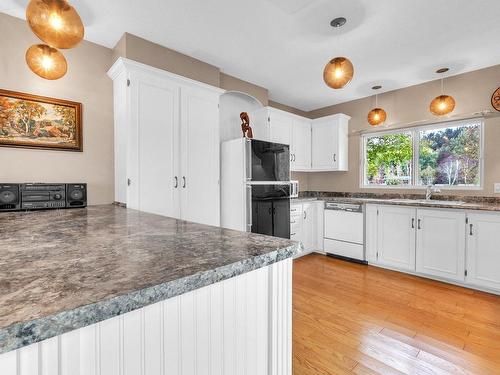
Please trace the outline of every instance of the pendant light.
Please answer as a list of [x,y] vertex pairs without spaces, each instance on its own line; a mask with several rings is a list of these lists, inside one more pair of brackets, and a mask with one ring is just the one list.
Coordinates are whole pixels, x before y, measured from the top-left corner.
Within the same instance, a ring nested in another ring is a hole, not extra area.
[[[344,57],[335,57],[329,61],[326,65],[324,69],[323,76],[325,83],[330,87],[334,89],[338,89],[342,88],[348,84],[352,80],[354,73],[354,68],[352,62],[348,58]],[[343,17],[339,17],[331,21],[330,25],[335,28],[338,29],[344,25],[347,20]]]
[[[442,116],[451,113],[454,109],[456,104],[454,98],[451,96],[444,94],[444,78],[441,78],[441,94],[432,100],[429,107],[431,113],[437,116]],[[437,74],[442,74],[448,72],[450,68],[441,68],[436,71]]]
[[[381,125],[382,124],[386,121],[387,115],[385,110],[379,107],[378,106],[378,94],[375,94],[375,108],[372,109],[368,114],[367,119],[370,125],[375,126]],[[378,85],[372,87],[373,90],[378,90],[382,88],[382,86]]]
[[84,27],[80,17],[76,10],[65,0],[31,0],[26,10],[26,18],[31,29],[40,39],[53,48],[66,49],[75,47],[84,37]]
[[43,78],[50,80],[55,80],[60,78],[66,74],[67,70],[67,63],[63,54],[56,49],[44,44],[40,44],[36,45],[33,45],[27,50],[25,58],[28,65],[34,73]]

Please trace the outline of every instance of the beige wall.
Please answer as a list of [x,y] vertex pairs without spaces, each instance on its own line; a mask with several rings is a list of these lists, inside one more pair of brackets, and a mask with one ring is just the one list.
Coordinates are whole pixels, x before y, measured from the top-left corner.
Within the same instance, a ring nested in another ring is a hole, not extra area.
[[268,90],[264,88],[245,81],[239,79],[221,72],[220,75],[220,88],[224,89],[228,91],[236,91],[245,93],[253,97],[258,100],[264,106],[268,106]]
[[30,71],[25,62],[25,51],[31,44],[40,43],[24,21],[0,13],[0,49],[2,57],[0,64],[0,88],[33,94],[82,102],[83,106],[83,152],[69,152],[0,147],[0,182],[87,182],[89,191],[89,204],[109,203],[113,201],[114,189],[113,174],[113,136],[112,83],[106,74],[112,60],[112,50],[87,42],[82,42],[77,48],[65,52],[68,63],[68,72],[65,77],[56,81],[50,81],[40,78]]
[[278,109],[304,117],[308,118],[310,117],[309,113],[280,103],[273,101],[269,100],[269,106]]
[[[360,189],[359,184],[359,153],[360,137],[352,132],[376,130],[367,123],[366,116],[373,103],[371,98],[366,98],[308,112],[311,118],[316,118],[335,113],[346,113],[352,117],[349,126],[350,135],[349,142],[349,172],[339,172],[310,173],[306,176],[308,189],[316,191],[365,192],[387,192],[389,189]],[[431,115],[428,110],[429,103],[440,91],[440,81],[431,82],[394,91],[379,95],[379,104],[388,112],[387,128],[399,128],[418,121],[435,121],[436,118]],[[500,65],[452,77],[445,80],[446,92],[454,97],[457,103],[454,115],[470,115],[475,112],[491,108],[490,99],[495,89],[500,86]],[[446,193],[452,194],[493,196],[493,182],[500,182],[500,117],[486,119],[485,131],[484,190],[480,191],[467,191],[447,190]],[[390,189],[390,191],[398,191],[413,192],[408,190]]]
[[220,82],[220,72],[219,68],[168,48],[159,45],[126,32],[115,48],[114,57],[121,56],[161,69],[189,78],[215,86],[219,88]]

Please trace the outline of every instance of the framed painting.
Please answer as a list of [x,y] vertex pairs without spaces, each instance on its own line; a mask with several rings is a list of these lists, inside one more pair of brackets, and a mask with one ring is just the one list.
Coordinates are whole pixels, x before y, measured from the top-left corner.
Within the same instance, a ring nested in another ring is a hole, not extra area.
[[82,136],[82,103],[27,94],[0,89],[0,146],[73,151],[83,151]]

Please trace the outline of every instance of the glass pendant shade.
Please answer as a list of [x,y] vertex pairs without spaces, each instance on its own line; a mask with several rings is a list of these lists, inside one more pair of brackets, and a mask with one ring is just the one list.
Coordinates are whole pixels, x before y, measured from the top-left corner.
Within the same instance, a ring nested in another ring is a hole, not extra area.
[[370,125],[375,126],[382,124],[386,121],[387,115],[384,109],[380,108],[373,108],[368,114],[367,118]]
[[50,80],[55,80],[64,76],[67,71],[67,63],[63,54],[56,49],[47,45],[39,44],[37,45],[33,45],[26,51],[26,61],[31,70],[40,77]]
[[31,0],[26,10],[26,18],[31,29],[40,39],[50,46],[55,48],[64,49],[75,47],[84,37],[84,26],[75,8],[68,4],[67,0]]
[[437,116],[442,116],[450,113],[454,110],[455,106],[455,102],[454,98],[448,95],[440,95],[433,99],[430,105],[430,112]]
[[336,57],[328,62],[324,70],[323,77],[326,84],[330,87],[334,89],[338,89],[342,88],[348,84],[352,80],[354,73],[354,68],[352,62],[348,59],[344,57]]

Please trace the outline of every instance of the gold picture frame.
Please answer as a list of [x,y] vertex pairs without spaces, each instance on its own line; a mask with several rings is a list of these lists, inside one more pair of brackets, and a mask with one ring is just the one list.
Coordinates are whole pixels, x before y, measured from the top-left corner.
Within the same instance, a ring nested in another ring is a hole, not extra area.
[[40,96],[0,89],[0,147],[14,147],[57,150],[83,152],[82,134],[82,104],[77,102]]

